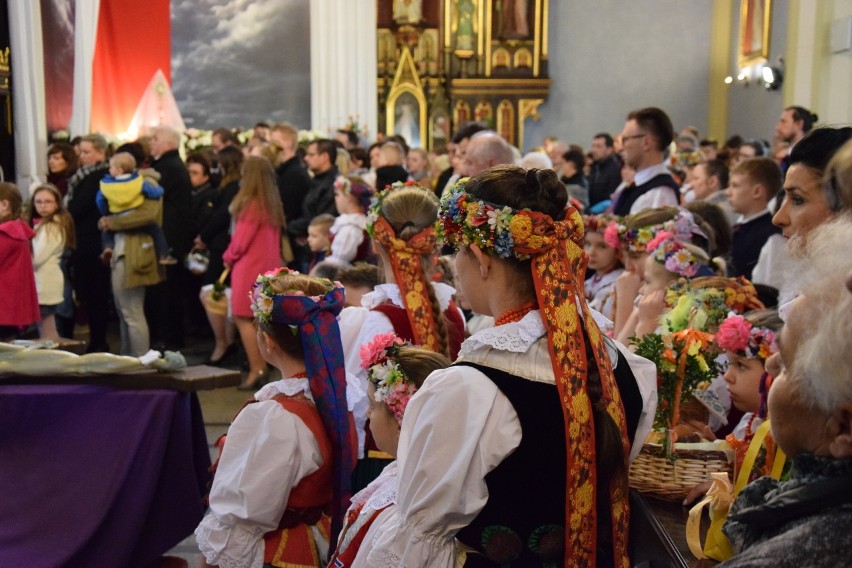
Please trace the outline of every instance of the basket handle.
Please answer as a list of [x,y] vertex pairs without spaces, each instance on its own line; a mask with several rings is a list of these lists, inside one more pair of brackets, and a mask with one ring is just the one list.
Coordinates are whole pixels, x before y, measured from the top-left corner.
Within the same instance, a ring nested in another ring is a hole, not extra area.
[[230,267],[225,267],[220,276],[218,279],[218,282],[220,285],[224,283],[228,276],[230,272]]

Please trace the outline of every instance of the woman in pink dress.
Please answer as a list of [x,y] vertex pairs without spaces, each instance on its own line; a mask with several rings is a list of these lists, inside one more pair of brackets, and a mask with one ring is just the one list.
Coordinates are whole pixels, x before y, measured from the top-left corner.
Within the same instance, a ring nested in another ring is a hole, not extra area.
[[240,189],[230,205],[233,226],[230,244],[223,255],[224,264],[231,268],[231,303],[232,311],[249,364],[249,373],[240,388],[251,391],[265,383],[266,364],[258,348],[249,295],[257,275],[272,270],[281,264],[280,245],[282,229],[285,223],[282,205],[276,183],[274,171],[269,161],[264,157],[250,156],[243,163],[242,183]]

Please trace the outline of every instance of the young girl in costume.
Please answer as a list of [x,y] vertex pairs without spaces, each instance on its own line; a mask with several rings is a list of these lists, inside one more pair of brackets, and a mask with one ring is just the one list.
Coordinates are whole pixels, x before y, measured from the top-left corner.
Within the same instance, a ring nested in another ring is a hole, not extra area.
[[[446,242],[459,249],[456,259],[457,281],[476,312],[495,316],[495,327],[478,332],[466,340],[454,366],[432,373],[408,406],[400,437],[398,498],[395,518],[382,527],[366,560],[369,566],[456,566],[455,538],[466,547],[466,566],[542,567],[556,565],[629,566],[627,543],[628,525],[627,470],[632,438],[643,440],[650,427],[650,416],[639,425],[644,399],[626,353],[602,334],[583,296],[585,265],[582,221],[575,207],[566,208],[567,192],[553,171],[496,166],[453,186],[442,203],[438,227]],[[650,398],[656,379],[652,364],[642,371],[644,393]]]
[[[720,326],[715,336],[716,344],[725,351],[729,364],[724,376],[733,406],[745,414],[726,440],[736,449],[736,471],[738,471],[753,435],[756,430],[767,417],[767,398],[772,379],[764,369],[768,358],[778,351],[776,336],[783,325],[775,310],[762,310],[741,315],[731,314]],[[751,474],[753,478],[768,475],[772,464],[766,457],[774,455],[774,443],[767,437],[768,444],[763,456],[756,462],[757,470]]]
[[[363,390],[367,389],[367,377],[360,365],[359,348],[379,334],[394,333],[402,339],[455,359],[464,335],[464,319],[452,299],[455,290],[451,286],[432,281],[437,253],[435,228],[438,206],[437,198],[432,191],[412,183],[397,183],[376,194],[370,207],[367,229],[371,236],[374,249],[379,257],[385,283],[377,285],[374,291],[363,296],[360,307],[347,308],[341,315],[341,328],[348,372],[361,379]],[[374,479],[391,458],[383,452],[379,452],[363,425],[367,418],[356,408],[356,422],[365,461],[361,462],[355,476],[355,487],[361,488]]]
[[200,549],[208,563],[225,566],[259,566],[266,564],[293,566],[324,566],[329,542],[335,542],[350,495],[350,478],[356,455],[355,433],[347,406],[347,391],[337,317],[343,306],[343,289],[327,280],[315,279],[281,268],[258,277],[252,289],[252,308],[257,322],[256,340],[264,360],[277,367],[285,378],[265,386],[241,410],[230,427],[217,466],[209,498],[210,509],[195,532]]
[[347,267],[358,261],[367,261],[370,255],[370,240],[366,228],[367,219],[365,213],[370,204],[373,192],[369,186],[359,177],[351,177],[339,176],[334,183],[335,205],[339,214],[335,219],[329,231],[331,240],[330,249],[330,255],[325,258],[325,262],[331,262]]
[[[451,363],[446,357],[428,350],[407,345],[394,334],[381,334],[360,349],[362,366],[367,372],[369,380],[369,402],[368,415],[372,434],[378,448],[396,458],[402,421],[407,403],[432,371],[448,367]],[[397,475],[397,465],[395,461],[386,466],[378,478],[354,496],[330,566],[337,568],[352,566],[366,566],[365,562],[370,546],[369,533],[374,533],[391,517],[396,499]]]
[[32,244],[32,257],[41,315],[42,319],[39,323],[39,337],[59,342],[60,338],[56,324],[56,310],[64,300],[65,280],[62,265],[62,258],[66,250],[75,248],[75,231],[72,217],[64,208],[59,190],[51,184],[42,184],[37,187],[32,195],[27,219],[35,232]]
[[634,336],[638,338],[657,330],[659,319],[665,309],[665,290],[680,278],[692,278],[698,276],[708,276],[714,274],[707,266],[709,258],[705,252],[696,246],[682,242],[671,233],[664,229],[659,231],[656,235],[646,246],[647,255],[643,262],[642,281],[636,306],[617,338],[622,343],[629,344]]
[[585,286],[586,298],[591,308],[598,311],[610,320],[614,319],[615,282],[624,270],[620,247],[614,247],[604,239],[604,232],[612,218],[592,215],[584,218],[585,231],[584,244],[584,250],[589,257],[588,269],[594,270],[594,274],[586,279]]
[[644,275],[645,260],[648,256],[647,245],[660,230],[665,230],[677,236],[681,242],[695,244],[706,251],[710,251],[710,246],[712,229],[687,211],[672,207],[662,207],[642,211],[628,216],[621,222],[611,221],[604,232],[605,241],[611,246],[622,250],[625,269],[615,282],[615,300],[613,324],[614,337],[620,335],[634,309]]
[[32,229],[21,219],[22,211],[22,195],[14,184],[0,181],[0,289],[4,290],[0,297],[0,340],[14,339],[22,329],[40,320],[40,314],[30,247],[30,241],[34,235]]

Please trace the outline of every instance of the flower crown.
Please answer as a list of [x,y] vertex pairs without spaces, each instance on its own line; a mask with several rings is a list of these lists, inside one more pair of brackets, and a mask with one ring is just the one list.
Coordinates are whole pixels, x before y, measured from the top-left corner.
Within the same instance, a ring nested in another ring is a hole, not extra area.
[[[278,292],[273,289],[272,284],[281,274],[301,275],[300,272],[285,267],[281,267],[262,274],[258,276],[249,293],[252,313],[258,321],[265,324],[271,322],[274,305],[289,296],[307,296],[302,290],[286,290],[282,292]],[[289,325],[294,334],[299,330],[297,325]],[[311,298],[319,302],[320,296]],[[329,284],[333,284],[330,280],[326,280]]]
[[392,333],[376,335],[373,340],[360,348],[361,367],[367,371],[368,378],[375,388],[375,401],[386,405],[397,421],[401,423],[407,404],[417,389],[395,360],[399,353],[399,348],[405,345],[402,339]]
[[757,358],[765,361],[770,356],[778,351],[776,340],[776,332],[768,328],[755,326],[742,316],[731,312],[719,327],[715,337],[717,345],[722,349],[732,351],[749,359]]
[[501,258],[515,258],[519,260],[528,260],[532,255],[515,251],[516,244],[525,243],[534,248],[541,245],[538,241],[543,237],[536,234],[534,212],[528,209],[518,210],[476,199],[464,190],[464,185],[470,178],[461,178],[442,199],[436,229],[439,243],[447,243],[457,248],[464,246],[475,245],[483,250],[492,250]]
[[357,200],[360,207],[365,211],[370,207],[373,195],[371,188],[364,183],[360,183],[356,180],[354,181],[347,177],[341,175],[336,178],[333,185],[335,191],[354,196]]
[[646,251],[652,254],[655,261],[665,266],[666,270],[684,277],[690,278],[696,275],[703,264],[702,260],[688,249],[684,244],[675,239],[673,235],[667,231],[661,230],[646,246]]
[[688,242],[694,234],[707,238],[705,232],[697,225],[691,212],[681,209],[672,219],[661,224],[647,226],[629,229],[624,224],[614,221],[609,224],[604,232],[604,240],[615,249],[625,248],[632,252],[648,252],[647,246],[660,231],[665,231],[674,236],[681,242]]
[[373,229],[376,222],[381,215],[382,205],[384,200],[389,194],[398,189],[410,187],[433,193],[431,189],[426,188],[413,181],[410,180],[403,183],[398,181],[386,186],[383,190],[376,192],[372,197],[367,212],[366,230],[372,239],[373,235]]

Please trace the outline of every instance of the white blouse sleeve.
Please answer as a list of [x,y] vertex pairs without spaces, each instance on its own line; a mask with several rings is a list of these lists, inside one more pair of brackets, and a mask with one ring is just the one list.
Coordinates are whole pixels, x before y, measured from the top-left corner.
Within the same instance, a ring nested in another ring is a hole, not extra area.
[[361,307],[347,307],[340,313],[339,325],[344,353],[344,362],[347,374],[347,381],[359,383],[364,396],[357,402],[352,409],[359,445],[359,460],[364,457],[365,432],[368,385],[367,375],[360,363],[360,347],[373,339],[376,335],[395,332],[391,323],[384,314]]
[[371,567],[453,567],[455,563],[454,539],[458,531],[469,524],[484,507],[489,497],[484,477],[517,448],[521,440],[521,426],[514,408],[491,380],[473,368],[461,366],[433,372],[407,405],[400,436],[398,457],[400,481],[396,511],[382,526],[382,534],[377,534],[366,562]]
[[339,228],[335,234],[331,244],[331,256],[325,260],[328,261],[345,264],[349,264],[357,257],[358,248],[364,240],[364,233],[357,225],[347,224]]
[[322,463],[322,456],[317,441],[308,427],[295,415],[283,409],[278,402],[271,400],[248,405],[240,412],[229,429],[227,438],[219,463],[209,497],[210,509],[195,531],[199,548],[208,563],[225,568],[232,566],[262,567],[264,550],[263,534],[277,527],[284,512],[290,491],[300,480],[317,470]]

